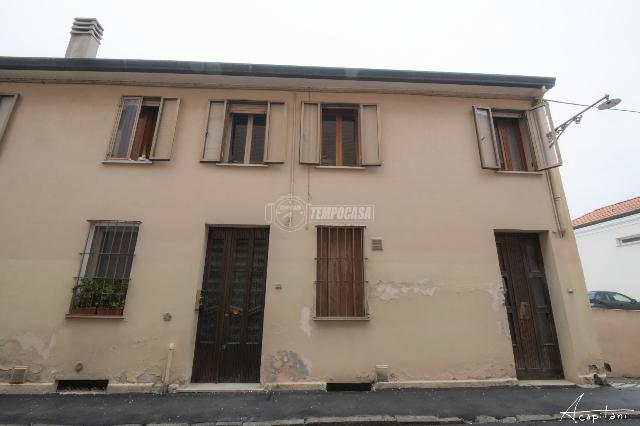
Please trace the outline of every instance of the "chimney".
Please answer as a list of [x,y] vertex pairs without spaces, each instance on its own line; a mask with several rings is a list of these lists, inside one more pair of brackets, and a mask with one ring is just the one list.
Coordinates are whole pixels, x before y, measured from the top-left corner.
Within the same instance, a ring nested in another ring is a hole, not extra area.
[[103,28],[95,18],[82,18],[76,17],[72,26],[71,35],[66,53],[64,58],[96,58],[97,52],[103,33]]

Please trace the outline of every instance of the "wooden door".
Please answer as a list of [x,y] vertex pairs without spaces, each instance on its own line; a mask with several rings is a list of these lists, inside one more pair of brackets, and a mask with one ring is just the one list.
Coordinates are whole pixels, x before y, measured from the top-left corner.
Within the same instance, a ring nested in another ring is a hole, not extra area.
[[200,301],[192,377],[191,382],[230,382],[243,383],[260,382],[260,364],[267,261],[269,228],[237,228],[211,227],[209,231],[202,288]]
[[517,377],[521,379],[542,379],[563,378],[561,359],[545,275],[541,251],[537,234],[511,233],[496,233],[496,242],[505,295],[505,300],[514,354]]

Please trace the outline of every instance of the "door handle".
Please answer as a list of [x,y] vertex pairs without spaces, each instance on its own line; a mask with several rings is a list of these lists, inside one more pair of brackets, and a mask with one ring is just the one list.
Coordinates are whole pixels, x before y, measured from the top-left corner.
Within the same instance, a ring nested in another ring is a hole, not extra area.
[[204,301],[204,291],[203,293],[201,289],[198,289],[196,293],[195,308],[196,311],[199,311],[202,307],[203,309]]

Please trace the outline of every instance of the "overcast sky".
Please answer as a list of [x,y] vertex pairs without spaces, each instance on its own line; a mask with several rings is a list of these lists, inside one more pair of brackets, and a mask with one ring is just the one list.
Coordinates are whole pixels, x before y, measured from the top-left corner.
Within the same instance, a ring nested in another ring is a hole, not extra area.
[[[74,16],[96,17],[106,30],[97,57],[187,60],[469,72],[555,76],[558,85],[547,94],[547,98],[590,104],[605,93],[624,99],[619,108],[640,110],[640,1],[606,0],[552,1],[388,1],[274,1],[133,1],[61,1],[0,0],[0,56],[64,56]],[[585,114],[583,122],[568,129],[560,140],[564,162],[561,170],[572,218],[605,205],[640,195],[640,114],[596,110]],[[552,106],[556,125],[579,111],[579,107],[556,105]]]

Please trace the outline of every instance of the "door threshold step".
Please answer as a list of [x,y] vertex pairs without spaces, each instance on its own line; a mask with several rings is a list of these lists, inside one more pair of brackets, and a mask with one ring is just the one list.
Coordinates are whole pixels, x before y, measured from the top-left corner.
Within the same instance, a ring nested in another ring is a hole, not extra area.
[[177,388],[176,392],[180,393],[199,392],[261,392],[265,391],[264,386],[259,383],[193,383]]
[[517,385],[527,387],[527,386],[538,387],[574,387],[578,385],[570,381],[562,379],[550,379],[548,380],[518,380]]

